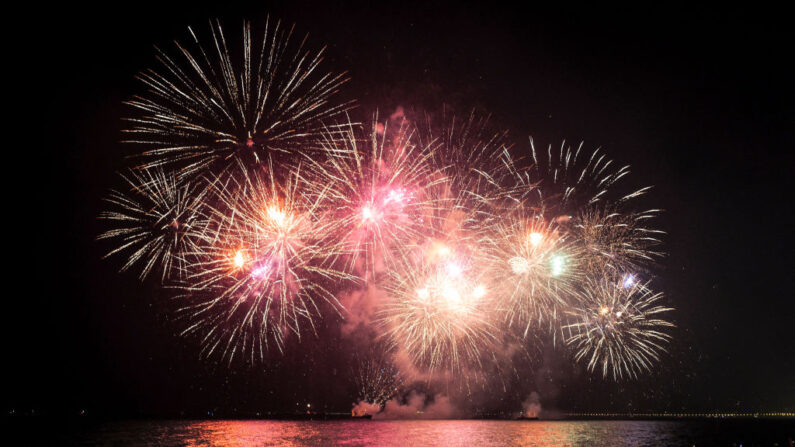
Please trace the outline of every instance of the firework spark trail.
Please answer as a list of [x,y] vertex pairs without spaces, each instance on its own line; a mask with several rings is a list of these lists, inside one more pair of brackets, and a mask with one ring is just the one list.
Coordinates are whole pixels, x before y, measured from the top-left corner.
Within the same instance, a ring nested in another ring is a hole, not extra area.
[[198,333],[203,338],[204,352],[209,356],[219,349],[222,357],[232,360],[238,351],[248,352],[252,358],[263,358],[270,338],[282,350],[285,338],[290,332],[300,337],[302,323],[308,324],[314,332],[314,317],[322,314],[318,304],[322,301],[338,312],[340,306],[329,285],[355,279],[336,267],[338,258],[344,254],[341,246],[330,237],[329,224],[318,220],[317,203],[311,202],[297,190],[300,168],[281,181],[275,179],[273,166],[254,174],[233,173],[217,177],[210,184],[214,204],[208,212],[211,224],[198,251],[190,256],[193,260],[187,272],[188,281],[181,285],[188,304],[180,310],[191,322],[184,334]]
[[206,218],[201,212],[207,191],[196,184],[179,184],[173,174],[168,174],[158,168],[142,170],[135,170],[121,176],[130,191],[111,191],[105,200],[111,207],[98,217],[109,222],[114,227],[98,235],[97,240],[110,239],[120,244],[104,257],[129,252],[126,262],[120,267],[123,271],[138,263],[143,265],[139,276],[142,281],[154,268],[160,268],[164,282],[175,271],[182,271],[184,266],[182,260],[185,253],[196,250],[206,226]]
[[476,231],[487,227],[489,220],[494,217],[495,205],[515,192],[513,186],[521,182],[516,177],[522,177],[521,170],[517,168],[509,152],[510,145],[505,131],[494,131],[490,129],[489,117],[472,110],[466,118],[460,120],[444,111],[439,117],[426,116],[424,120],[417,123],[416,137],[421,144],[432,148],[434,169],[441,180],[433,191],[437,195],[439,200],[448,202],[442,210],[451,215],[461,214],[463,217],[442,227],[441,231],[448,232],[456,226]]
[[536,151],[534,140],[530,139],[530,146],[533,163],[530,173],[531,177],[537,179],[538,183],[535,190],[539,204],[543,207],[544,214],[550,214],[550,218],[570,217],[580,211],[598,203],[618,205],[646,193],[651,187],[645,187],[619,198],[614,198],[609,195],[610,188],[629,174],[629,166],[615,168],[615,163],[599,149],[589,152],[583,148],[582,143],[574,149],[563,142],[558,150],[553,150],[551,145],[544,151]]
[[211,45],[203,48],[193,30],[189,28],[194,49],[176,42],[176,55],[157,49],[161,71],[147,70],[137,77],[147,88],[146,92],[127,102],[137,113],[128,119],[128,141],[148,147],[143,156],[143,167],[162,166],[179,169],[179,177],[189,177],[218,162],[228,166],[231,162],[245,169],[280,153],[288,154],[300,149],[302,142],[320,130],[319,121],[331,117],[351,107],[350,103],[332,104],[331,99],[348,79],[344,73],[335,75],[323,73],[319,67],[322,61],[324,50],[313,52],[306,48],[306,38],[297,42],[293,38],[293,27],[286,28],[280,23],[266,20],[260,45],[255,42],[249,22],[243,24],[242,54],[231,51],[220,22],[210,23]]
[[398,393],[404,382],[404,378],[399,369],[389,358],[387,349],[374,349],[366,356],[358,357],[354,366],[353,375],[355,384],[358,391],[358,400],[383,407],[383,405]]
[[350,122],[324,132],[319,148],[324,157],[317,159],[314,153],[306,152],[306,162],[312,174],[305,175],[304,192],[318,199],[322,206],[323,219],[331,222],[351,253],[348,270],[360,272],[366,281],[374,279],[376,273],[395,263],[394,258],[401,256],[401,248],[424,237],[422,231],[427,224],[429,210],[433,210],[436,206],[427,191],[435,185],[428,171],[428,163],[432,154],[426,147],[419,147],[413,143],[411,129],[405,122],[380,124],[376,115],[366,135],[360,127]]
[[563,327],[564,333],[569,333],[566,342],[575,352],[575,361],[585,361],[589,371],[600,370],[604,378],[610,373],[616,381],[625,377],[636,378],[639,373],[651,371],[652,364],[657,361],[671,337],[662,330],[674,325],[660,316],[673,309],[658,304],[663,294],[653,292],[644,284],[636,283],[628,284],[620,278],[605,278],[600,280],[587,280],[579,294],[580,303],[568,312],[575,322]]
[[572,236],[582,247],[580,262],[582,269],[594,277],[621,274],[634,274],[647,270],[647,266],[663,254],[654,248],[659,246],[662,231],[645,227],[646,223],[658,214],[660,210],[649,210],[641,212],[628,212],[623,214],[614,208],[590,207],[576,214],[570,230]]

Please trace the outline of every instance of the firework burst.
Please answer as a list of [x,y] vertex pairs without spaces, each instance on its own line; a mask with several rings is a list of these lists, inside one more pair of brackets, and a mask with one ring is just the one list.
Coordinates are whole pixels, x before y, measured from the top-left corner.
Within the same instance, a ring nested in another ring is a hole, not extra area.
[[505,131],[495,131],[490,128],[489,117],[472,110],[466,118],[459,119],[445,111],[438,117],[426,116],[424,120],[416,124],[418,141],[432,149],[435,174],[440,179],[433,191],[440,201],[446,202],[442,211],[450,215],[461,215],[466,218],[454,219],[440,229],[447,233],[454,226],[471,229],[482,227],[492,217],[496,205],[515,192],[514,187],[522,176],[509,152],[510,145]]
[[674,325],[662,318],[662,314],[673,309],[659,305],[663,294],[651,292],[646,285],[636,282],[628,283],[625,278],[605,278],[598,280],[587,280],[579,295],[580,302],[567,313],[576,322],[563,326],[563,332],[567,335],[566,342],[575,352],[575,361],[584,361],[590,371],[599,370],[605,378],[610,373],[615,380],[623,378],[636,378],[638,374],[651,371],[652,364],[657,361],[671,337],[664,330]]
[[483,355],[489,353],[494,349],[497,339],[495,326],[491,323],[489,291],[485,284],[484,272],[476,263],[471,251],[458,250],[442,245],[434,244],[424,248],[422,256],[412,256],[402,268],[393,270],[385,287],[389,300],[380,312],[380,322],[384,329],[384,334],[398,351],[405,352],[418,369],[432,373],[439,370],[451,372],[481,365]]
[[426,148],[415,146],[410,128],[405,122],[379,123],[376,116],[366,135],[357,125],[350,122],[326,131],[320,143],[322,157],[319,161],[307,154],[307,162],[313,174],[304,176],[306,193],[315,197],[322,206],[324,218],[332,223],[351,254],[349,270],[362,272],[365,279],[373,279],[375,273],[394,263],[396,249],[423,237],[422,230],[427,223],[435,206],[427,191],[435,185],[428,172],[428,162],[432,154]]
[[551,324],[557,320],[561,309],[570,304],[572,294],[580,277],[579,264],[579,248],[553,223],[547,222],[523,207],[508,216],[496,219],[484,241],[485,252],[489,259],[490,275],[501,299],[497,305],[509,325],[519,327],[526,338],[532,326],[547,322]]
[[184,254],[196,250],[208,223],[201,210],[206,196],[206,190],[193,184],[179,184],[174,175],[165,173],[162,169],[155,168],[146,170],[135,170],[121,176],[128,187],[128,191],[112,190],[105,200],[111,208],[101,213],[99,218],[108,222],[114,227],[98,235],[98,239],[108,239],[116,241],[118,246],[109,252],[106,257],[116,254],[127,254],[127,260],[121,268],[122,272],[135,264],[143,264],[139,275],[142,280],[154,269],[159,267],[164,281],[175,271],[182,273]]
[[146,87],[146,91],[127,102],[136,111],[135,115],[129,118],[128,141],[145,146],[143,167],[167,165],[179,170],[179,176],[189,176],[215,164],[227,166],[232,163],[247,169],[280,154],[289,154],[299,149],[302,142],[320,129],[319,120],[331,117],[348,108],[350,104],[336,104],[330,101],[347,79],[345,75],[324,73],[320,67],[324,51],[312,52],[306,48],[306,39],[298,40],[293,37],[294,29],[266,20],[261,38],[254,37],[249,23],[244,23],[241,44],[229,47],[226,35],[219,22],[211,23],[209,45],[203,47],[193,29],[189,28],[191,44],[175,43],[176,50],[172,53],[157,49],[158,70],[149,69],[137,77]]
[[320,302],[337,312],[340,306],[330,286],[352,278],[335,267],[342,250],[329,236],[329,225],[318,219],[316,204],[297,191],[299,168],[282,181],[275,179],[272,166],[264,173],[245,175],[239,173],[218,177],[211,182],[212,205],[209,211],[211,229],[206,232],[201,249],[190,256],[193,261],[188,269],[187,280],[181,287],[188,304],[180,310],[191,322],[185,334],[201,333],[207,356],[217,351],[230,361],[239,352],[262,358],[270,339],[282,350],[285,337],[291,333],[300,337],[303,324],[313,328],[313,317],[321,315]]

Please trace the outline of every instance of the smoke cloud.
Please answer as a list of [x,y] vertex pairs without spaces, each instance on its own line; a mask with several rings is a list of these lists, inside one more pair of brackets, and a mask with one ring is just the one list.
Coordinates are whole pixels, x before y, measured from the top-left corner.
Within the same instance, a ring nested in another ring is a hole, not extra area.
[[362,400],[358,403],[352,408],[352,415],[358,417],[369,415],[374,415],[380,412],[381,408],[379,405],[370,403]]
[[350,290],[341,293],[338,297],[341,303],[347,311],[346,317],[341,329],[343,336],[350,337],[359,332],[365,332],[369,334],[367,338],[371,338],[372,326],[373,319],[377,304],[384,299],[384,292],[370,283],[365,288]]
[[540,401],[540,394],[534,391],[522,402],[523,414],[526,417],[538,417],[540,414],[542,409]]
[[412,391],[406,399],[404,404],[395,398],[387,402],[382,412],[376,415],[375,418],[382,419],[448,419],[458,417],[459,413],[448,397],[444,395],[438,394],[431,399],[427,399],[425,394],[414,391]]
[[393,419],[449,419],[461,417],[461,413],[452,403],[448,396],[439,394],[429,398],[423,393],[412,391],[403,402],[398,398],[394,398],[386,402],[382,410],[378,405],[362,401],[353,406],[352,412],[353,416],[373,415],[374,419],[388,420]]

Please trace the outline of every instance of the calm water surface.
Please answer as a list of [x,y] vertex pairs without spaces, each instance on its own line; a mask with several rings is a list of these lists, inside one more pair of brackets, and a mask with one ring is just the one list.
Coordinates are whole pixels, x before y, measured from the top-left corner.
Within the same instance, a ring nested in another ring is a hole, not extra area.
[[60,430],[54,440],[57,444],[72,445],[204,446],[243,446],[266,445],[303,446],[341,445],[352,446],[497,446],[506,445],[529,446],[678,446],[705,445],[789,445],[789,438],[795,438],[795,421],[781,420],[632,421],[505,421],[483,420],[405,421],[251,421],[138,421],[103,423],[72,430]]

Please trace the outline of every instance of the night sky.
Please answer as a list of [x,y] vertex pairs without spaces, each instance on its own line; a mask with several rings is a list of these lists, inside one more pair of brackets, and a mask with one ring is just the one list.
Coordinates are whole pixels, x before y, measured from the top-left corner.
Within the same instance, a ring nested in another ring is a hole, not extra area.
[[122,117],[130,112],[121,104],[142,88],[133,75],[155,64],[153,47],[188,37],[186,26],[206,27],[209,19],[219,17],[229,30],[237,30],[245,18],[256,24],[267,15],[296,23],[300,35],[309,32],[311,45],[328,45],[325,69],[351,72],[342,97],[357,99],[361,116],[392,113],[398,106],[431,110],[447,104],[465,113],[473,106],[492,114],[493,125],[509,129],[518,151],[527,149],[530,134],[538,145],[585,141],[587,147],[601,147],[620,164],[632,164],[631,186],[655,185],[648,202],[666,211],[656,224],[668,233],[656,283],[676,309],[674,340],[655,373],[633,382],[616,383],[585,372],[548,345],[506,393],[473,396],[471,408],[515,411],[531,390],[540,392],[544,407],[563,411],[764,410],[795,409],[795,376],[792,212],[794,125],[791,25],[781,11],[693,8],[670,10],[647,6],[635,9],[518,10],[488,2],[478,7],[456,3],[429,7],[401,2],[353,3],[249,2],[245,7],[217,1],[213,7],[125,4],[105,10],[78,7],[35,11],[5,44],[13,49],[5,68],[21,77],[3,89],[12,97],[3,141],[6,155],[5,222],[8,242],[2,333],[5,379],[4,411],[75,412],[84,409],[94,414],[163,416],[289,410],[308,402],[327,410],[348,411],[356,397],[348,381],[350,351],[331,318],[299,346],[289,346],[287,355],[271,355],[265,365],[221,364],[201,359],[195,342],[177,336],[178,329],[162,311],[170,296],[153,281],[140,283],[134,273],[118,274],[119,259],[101,260],[109,245],[96,242],[101,199],[136,148],[121,144]]

